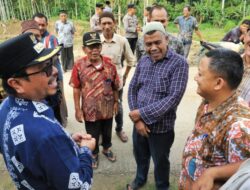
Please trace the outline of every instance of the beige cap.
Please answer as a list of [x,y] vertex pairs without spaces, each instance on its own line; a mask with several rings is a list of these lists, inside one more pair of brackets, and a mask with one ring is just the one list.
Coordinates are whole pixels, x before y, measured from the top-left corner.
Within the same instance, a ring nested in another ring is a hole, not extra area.
[[152,31],[159,31],[163,33],[163,34],[167,34],[166,33],[165,29],[162,23],[153,21],[148,23],[143,27],[143,35],[144,35]]

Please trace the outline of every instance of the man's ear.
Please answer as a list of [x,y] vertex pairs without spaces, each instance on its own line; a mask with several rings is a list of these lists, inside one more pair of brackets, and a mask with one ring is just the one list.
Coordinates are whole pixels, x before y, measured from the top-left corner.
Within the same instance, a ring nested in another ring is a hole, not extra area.
[[225,85],[225,80],[223,78],[219,77],[216,82],[216,84],[214,88],[216,90],[221,90]]
[[169,41],[169,39],[168,35],[165,35],[165,38],[168,44]]
[[24,92],[24,90],[23,85],[19,79],[15,78],[9,78],[7,81],[8,85],[14,89],[15,89],[15,91],[19,94],[25,93]]

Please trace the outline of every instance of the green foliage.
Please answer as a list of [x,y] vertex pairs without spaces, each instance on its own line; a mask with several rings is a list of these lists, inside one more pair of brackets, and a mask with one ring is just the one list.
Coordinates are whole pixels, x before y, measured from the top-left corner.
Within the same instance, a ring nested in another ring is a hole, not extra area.
[[243,15],[242,16],[241,6],[239,5],[237,6],[227,7],[225,10],[225,15],[226,19],[234,20],[237,21],[235,20],[239,20],[241,19]]
[[214,12],[214,14],[212,18],[212,22],[214,26],[218,27],[222,27],[223,26],[225,22],[225,18],[222,13],[223,12]]
[[201,23],[204,21],[208,20],[211,14],[209,7],[204,6],[202,3],[196,2],[195,1],[194,6],[193,15],[196,17],[198,22]]
[[245,17],[237,23],[239,24],[237,25],[240,25],[243,21],[244,20],[246,19],[250,20],[250,15],[249,15]]
[[[143,18],[143,13],[144,3],[148,2],[151,3],[156,2],[162,5],[167,8],[169,16],[169,20],[172,21],[178,16],[182,15],[183,7],[187,4],[192,4],[192,15],[196,17],[199,23],[210,23],[214,26],[225,27],[229,28],[233,22],[237,23],[242,19],[244,15],[250,15],[250,4],[245,2],[249,2],[249,0],[230,0],[225,1],[225,7],[223,12],[221,9],[222,0],[146,0],[111,0],[113,4],[113,11],[116,17],[118,13],[118,6],[121,10],[122,17],[126,14],[127,10],[127,4],[131,2],[135,2],[137,9],[137,17],[141,22]],[[12,19],[18,19],[22,20],[31,18],[32,14],[36,12],[41,12],[45,13],[48,17],[57,17],[60,9],[67,9],[70,18],[74,19],[89,20],[89,17],[93,15],[95,10],[95,2],[106,2],[103,0],[95,0],[97,1],[89,0],[19,0],[5,0],[5,4],[1,5],[1,9],[0,20],[6,21]]]
[[172,5],[174,4],[167,3],[169,4],[164,3],[166,4],[165,6],[168,11],[169,17],[170,20],[174,20],[174,19],[182,14],[183,8],[184,7],[186,3],[179,3],[174,6]]
[[224,27],[224,31],[227,32],[236,26],[238,24],[234,21],[228,20],[225,25]]

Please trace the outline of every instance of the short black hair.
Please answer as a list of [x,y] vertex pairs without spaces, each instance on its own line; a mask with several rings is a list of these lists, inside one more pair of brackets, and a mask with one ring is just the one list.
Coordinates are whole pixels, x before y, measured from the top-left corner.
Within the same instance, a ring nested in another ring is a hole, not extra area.
[[16,95],[17,93],[15,89],[10,86],[9,85],[7,81],[9,80],[5,78],[3,78],[2,81],[2,85],[5,92],[10,95]]
[[[2,78],[2,86],[5,92],[10,95],[15,95],[13,96],[17,95],[17,91],[8,84],[8,80],[10,77],[8,78]],[[20,76],[23,76],[22,75],[27,73],[25,72],[27,71],[23,70],[16,74],[16,75],[20,74]],[[21,78],[25,79],[26,81],[30,81],[28,76],[26,76]]]
[[184,8],[187,8],[190,13],[191,10],[191,6],[189,5],[185,5]]
[[250,20],[248,19],[244,19],[246,20],[243,20],[241,24],[245,24],[249,26],[248,28],[250,28]]
[[154,10],[162,10],[162,9],[166,11],[167,17],[168,15],[168,13],[165,7],[161,5],[154,5],[156,6],[152,6],[149,12],[149,17],[152,17],[152,14]]
[[59,15],[62,14],[68,14],[68,11],[63,9],[61,10],[59,10]]
[[221,76],[227,82],[229,86],[232,90],[236,89],[239,85],[242,79],[244,70],[243,61],[240,55],[237,53],[231,50],[224,48],[217,48],[219,49],[214,49],[210,51],[205,54],[206,57],[210,58],[209,69]]
[[45,18],[47,24],[48,20],[48,18],[42,13],[38,12],[36,13],[32,16],[33,21],[35,18],[36,17],[41,18]]
[[105,1],[105,4],[110,5],[110,1]]
[[149,13],[151,11],[152,7],[150,6],[148,6],[144,9],[147,10]]
[[127,5],[127,7],[128,9],[133,8],[135,8],[135,4],[131,3]]
[[115,23],[115,20],[114,15],[110,12],[106,12],[106,11],[102,13],[99,17],[99,23],[101,23],[101,19],[105,17],[111,18]]

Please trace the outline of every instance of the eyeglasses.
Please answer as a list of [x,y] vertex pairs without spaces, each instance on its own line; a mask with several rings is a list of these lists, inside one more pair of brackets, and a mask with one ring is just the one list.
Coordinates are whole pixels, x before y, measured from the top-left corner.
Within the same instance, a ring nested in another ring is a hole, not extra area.
[[29,76],[41,73],[44,73],[42,72],[46,73],[47,78],[48,77],[52,75],[53,69],[53,63],[48,63],[42,70],[32,73],[26,73],[25,77],[26,75],[26,77]]
[[55,64],[58,58],[57,56],[56,56],[52,58],[45,62],[43,62],[47,65],[39,71],[32,73],[21,72],[20,73],[15,75],[14,77],[26,77],[37,74],[41,73],[45,73],[47,77],[51,76],[53,72],[53,67]]

